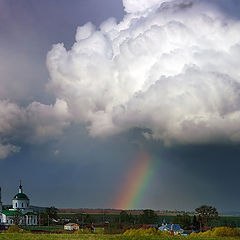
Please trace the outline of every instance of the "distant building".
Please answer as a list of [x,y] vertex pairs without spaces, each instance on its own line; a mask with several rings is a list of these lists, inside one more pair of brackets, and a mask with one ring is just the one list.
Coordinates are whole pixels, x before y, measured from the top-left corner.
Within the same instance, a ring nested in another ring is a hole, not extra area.
[[159,227],[159,230],[164,231],[166,231],[172,234],[173,235],[179,235],[183,233],[184,232],[183,228],[182,230],[179,224],[167,224],[165,225],[161,225],[163,226]]
[[79,230],[79,225],[74,223],[69,223],[65,225],[64,226],[64,230],[67,230],[71,231],[75,230]]
[[166,231],[172,234],[173,235],[178,235],[183,234],[184,230],[182,229],[181,228],[179,224],[167,224],[167,222],[165,218],[163,220],[162,226],[158,228],[158,229],[162,231]]
[[158,225],[154,224],[144,224],[146,225],[142,225],[141,228],[144,229],[154,228],[157,229],[158,227]]
[[23,193],[22,185],[20,180],[19,190],[18,194],[15,195],[12,200],[12,208],[11,208],[7,210],[3,210],[2,206],[1,197],[1,187],[0,190],[0,224],[9,225],[19,224],[20,225],[37,225],[38,221],[37,214],[33,212],[33,211],[30,207],[30,201],[26,194]]

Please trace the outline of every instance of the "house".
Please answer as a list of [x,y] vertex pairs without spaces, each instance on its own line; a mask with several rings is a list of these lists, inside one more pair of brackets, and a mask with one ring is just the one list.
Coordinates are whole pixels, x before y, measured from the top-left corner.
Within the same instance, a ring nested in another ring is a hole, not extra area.
[[147,224],[141,226],[142,229],[146,229],[153,228],[158,229],[158,225],[152,224],[148,224],[146,225]]
[[64,230],[74,231],[75,230],[79,230],[79,225],[74,223],[69,223],[65,225],[64,226]]
[[183,228],[182,230],[179,224],[165,224],[158,228],[159,230],[164,231],[170,232],[173,235],[180,235],[184,232]]
[[5,225],[1,225],[0,223],[0,232],[3,231],[7,230],[8,228],[9,227]]
[[2,206],[1,197],[1,187],[0,190],[0,224],[7,225],[12,225],[16,224],[23,225],[37,225],[38,223],[38,219],[37,214],[33,212],[33,211],[30,207],[30,201],[27,195],[23,193],[23,189],[20,180],[19,190],[17,194],[13,197],[12,202],[12,208],[11,208],[7,210],[3,210]]

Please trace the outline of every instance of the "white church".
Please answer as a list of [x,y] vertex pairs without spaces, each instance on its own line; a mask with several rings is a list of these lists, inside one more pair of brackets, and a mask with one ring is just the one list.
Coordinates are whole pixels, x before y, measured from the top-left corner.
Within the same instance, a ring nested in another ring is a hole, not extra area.
[[0,189],[0,224],[5,225],[13,225],[17,223],[17,224],[22,225],[37,225],[38,223],[38,219],[37,214],[33,212],[33,211],[30,207],[30,201],[26,194],[23,193],[23,190],[22,185],[20,180],[19,190],[18,194],[16,194],[12,200],[12,208],[11,208],[7,210],[3,210],[1,198],[1,186]]

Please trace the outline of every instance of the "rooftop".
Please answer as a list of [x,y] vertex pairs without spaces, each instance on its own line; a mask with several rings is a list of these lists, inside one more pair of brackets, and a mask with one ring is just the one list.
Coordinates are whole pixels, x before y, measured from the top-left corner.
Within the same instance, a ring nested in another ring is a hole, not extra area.
[[13,210],[3,210],[2,213],[3,214],[7,216],[16,216],[23,215],[21,212]]
[[29,200],[29,199],[26,194],[22,193],[19,193],[15,195],[13,199],[20,200]]

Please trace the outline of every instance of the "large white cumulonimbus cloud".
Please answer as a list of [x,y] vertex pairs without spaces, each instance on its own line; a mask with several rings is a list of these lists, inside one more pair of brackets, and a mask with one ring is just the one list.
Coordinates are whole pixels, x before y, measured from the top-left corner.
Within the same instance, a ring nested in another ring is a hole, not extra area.
[[183,143],[198,143],[216,141],[240,141],[240,61],[240,22],[229,18],[209,5],[204,5],[201,1],[181,0],[170,1],[152,0],[123,0],[127,13],[122,22],[118,24],[113,18],[103,22],[98,30],[90,23],[78,28],[76,35],[76,41],[69,52],[65,49],[63,44],[56,44],[48,54],[47,63],[51,79],[48,86],[55,95],[67,102],[71,114],[75,122],[88,124],[90,134],[94,136],[103,136],[117,133],[133,128],[142,128],[147,138],[162,139],[167,145],[174,142]]
[[55,44],[47,56],[47,65],[50,77],[47,88],[57,99],[55,104],[49,105],[33,102],[28,107],[23,107],[5,100],[0,100],[0,158],[6,158],[9,154],[20,151],[19,141],[37,144],[56,138],[62,134],[64,128],[68,127],[71,123],[84,124],[88,127],[91,136],[107,136],[127,131],[132,128],[142,129],[143,135],[148,139],[159,139],[166,144],[179,143],[206,143],[219,141],[228,142],[240,142],[240,60],[240,22],[225,15],[213,7],[200,0],[123,0],[126,14],[123,20],[118,24],[115,19],[109,19],[103,23],[98,28],[89,23],[77,28],[76,41],[70,50],[66,50],[63,44]]
[[132,0],[123,0],[123,5],[126,12],[131,13],[135,13],[147,11],[154,7],[160,6],[160,4],[166,2],[166,0]]

